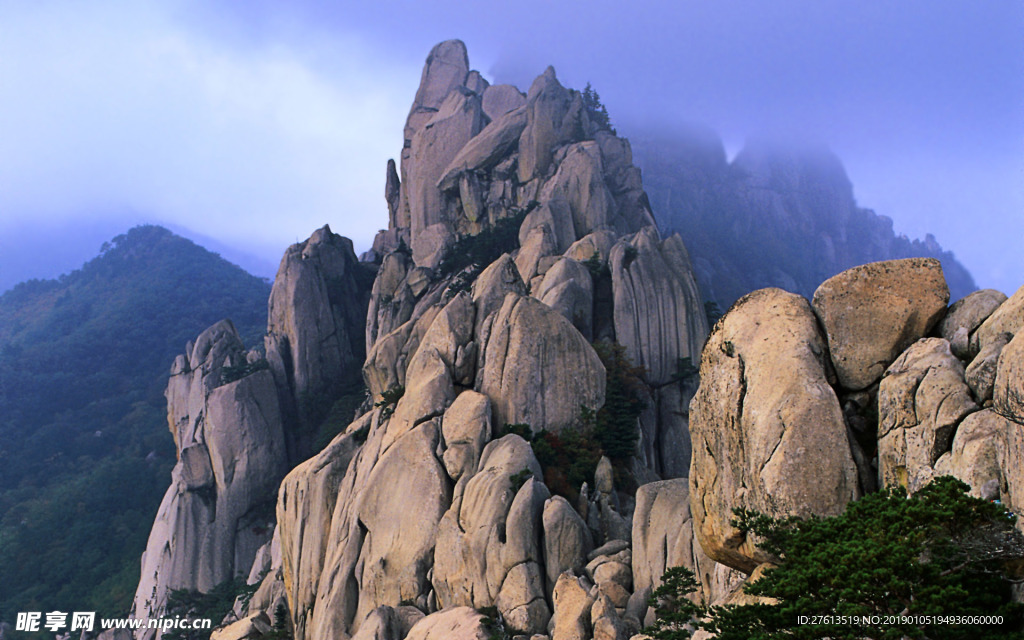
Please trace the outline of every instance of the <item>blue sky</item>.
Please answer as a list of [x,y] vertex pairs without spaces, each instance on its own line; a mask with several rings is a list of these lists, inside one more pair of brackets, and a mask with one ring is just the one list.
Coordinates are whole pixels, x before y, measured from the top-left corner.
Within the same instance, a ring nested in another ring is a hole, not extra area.
[[524,84],[552,63],[565,85],[597,87],[621,133],[682,122],[710,125],[734,153],[748,136],[765,134],[826,142],[846,164],[859,204],[894,218],[896,230],[915,238],[931,232],[966,264],[980,286],[1014,291],[1024,280],[1024,5],[1014,0],[971,2],[849,0],[678,2],[629,4],[604,0],[518,3],[414,2],[355,4],[320,2],[17,2],[0,0],[0,236],[29,228],[106,226],[151,221],[190,229],[275,265],[284,248],[326,222],[364,249],[387,220],[383,194],[385,162],[401,150],[401,128],[431,45],[454,36],[467,42],[472,65],[490,78]]

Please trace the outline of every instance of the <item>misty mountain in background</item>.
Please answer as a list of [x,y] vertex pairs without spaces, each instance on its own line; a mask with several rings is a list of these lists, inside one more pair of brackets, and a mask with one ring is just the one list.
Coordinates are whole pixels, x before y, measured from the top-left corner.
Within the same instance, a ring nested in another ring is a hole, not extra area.
[[662,232],[679,232],[689,251],[704,297],[717,303],[722,312],[744,294],[766,287],[777,287],[811,298],[819,283],[843,270],[863,263],[909,257],[933,257],[940,260],[954,301],[976,289],[972,275],[930,234],[922,241],[895,234],[892,219],[856,205],[851,183],[840,160],[825,147],[796,147],[752,140],[729,162],[721,139],[711,130],[695,127],[674,132],[638,132],[630,136],[636,162],[642,168],[644,186]]
[[124,615],[138,580],[139,558],[175,458],[166,420],[165,389],[171,362],[189,340],[215,321],[231,317],[248,345],[259,344],[265,330],[269,283],[157,225],[137,227],[105,244],[103,252],[80,269],[55,280],[34,280],[20,284],[0,296],[0,577],[0,618],[13,620],[15,612],[30,610],[95,610],[104,615]]

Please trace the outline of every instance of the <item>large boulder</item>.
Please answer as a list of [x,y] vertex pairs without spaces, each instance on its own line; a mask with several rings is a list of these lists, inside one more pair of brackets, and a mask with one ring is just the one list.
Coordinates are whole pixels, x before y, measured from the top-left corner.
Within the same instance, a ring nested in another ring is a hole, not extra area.
[[413,626],[404,640],[487,640],[492,637],[492,631],[485,616],[479,612],[469,607],[457,607],[433,613],[425,617]]
[[578,570],[585,566],[588,554],[593,546],[591,534],[584,520],[564,497],[554,496],[545,503],[542,517],[543,525],[544,557],[549,597],[559,576],[565,571]]
[[931,258],[911,258],[866,264],[849,269],[823,282],[814,293],[813,307],[825,330],[832,359],[840,385],[851,390],[864,389],[881,378],[888,365],[909,346],[924,336],[945,312],[950,294],[939,261]]
[[1002,350],[999,357],[993,392],[993,405],[996,411],[1005,417],[1019,424],[1024,425],[1024,332],[1018,332],[1014,337]]
[[837,515],[849,501],[859,497],[858,478],[838,400],[826,377],[828,352],[815,318],[805,298],[777,289],[763,289],[742,297],[714,327],[703,352],[700,369],[701,383],[691,408],[691,434],[694,442],[690,481],[690,503],[697,538],[708,557],[747,573],[769,559],[748,536],[731,526],[733,508],[742,507],[774,515]]
[[967,357],[970,338],[976,330],[1008,297],[1003,293],[992,289],[985,289],[976,291],[953,303],[947,313],[938,326],[939,335],[951,343],[954,355],[962,359]]
[[925,338],[914,344],[888,367],[879,387],[878,398],[879,423],[878,434],[878,457],[880,486],[899,484],[914,492],[934,478],[934,465],[943,454],[949,450],[958,425],[964,417],[978,409],[965,382],[963,365],[951,352],[949,343],[941,338]]
[[[441,520],[438,529],[433,571],[433,584],[439,607],[470,606],[478,607],[496,606],[506,620],[517,629],[542,632],[551,616],[545,600],[543,559],[540,537],[544,504],[550,495],[544,485],[533,479],[540,477],[541,471],[528,443],[516,435],[509,435],[486,445],[476,474],[459,481],[451,507]],[[514,483],[515,477],[526,478],[520,487]]]
[[604,404],[605,382],[604,367],[594,349],[566,318],[546,305],[532,298],[511,293],[506,295],[500,310],[491,317],[484,326],[482,339],[486,338],[486,344],[481,353],[482,364],[478,367],[477,390],[491,398],[495,424],[526,423],[536,432],[546,429],[555,433],[578,422],[581,407],[598,408]]
[[1008,299],[996,308],[972,334],[970,344],[973,353],[977,353],[988,343],[999,338],[1003,334],[1017,335],[1024,327],[1024,285]]
[[952,475],[971,486],[971,495],[990,500],[998,498],[1001,485],[1002,474],[999,461],[1000,451],[1006,448],[1007,436],[1012,426],[1007,420],[990,410],[982,410],[970,414],[959,424],[949,452],[943,454],[935,464],[936,475]]

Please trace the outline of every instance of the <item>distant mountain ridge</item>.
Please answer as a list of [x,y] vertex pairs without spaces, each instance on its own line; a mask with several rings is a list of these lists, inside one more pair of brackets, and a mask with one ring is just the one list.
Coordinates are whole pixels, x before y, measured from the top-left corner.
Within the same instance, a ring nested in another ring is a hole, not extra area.
[[0,541],[0,618],[14,620],[14,612],[34,609],[32,603],[68,610],[90,608],[113,615],[125,613],[138,577],[138,557],[145,544],[146,530],[160,499],[174,455],[167,428],[163,390],[174,355],[201,329],[226,317],[232,318],[242,336],[251,343],[260,342],[265,326],[270,285],[195,244],[158,226],[139,226],[105,244],[103,252],[77,270],[58,279],[25,281],[0,296]]
[[781,288],[810,298],[820,282],[848,268],[869,262],[912,257],[933,257],[940,260],[954,301],[977,288],[968,270],[930,234],[922,241],[895,234],[892,219],[856,205],[852,186],[840,159],[823,146],[786,147],[762,140],[752,140],[729,163],[721,140],[711,130],[695,128],[679,133],[631,136],[631,142],[657,222],[664,233],[679,232],[687,244],[703,294],[724,310],[742,295],[767,286]]

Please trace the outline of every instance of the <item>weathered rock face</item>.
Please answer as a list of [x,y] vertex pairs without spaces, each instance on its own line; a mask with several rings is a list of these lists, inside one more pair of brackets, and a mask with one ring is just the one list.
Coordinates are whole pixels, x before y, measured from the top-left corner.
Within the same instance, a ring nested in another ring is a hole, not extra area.
[[945,311],[949,295],[940,264],[936,259],[915,258],[868,264],[847,270],[827,280],[816,290],[813,300],[814,309],[826,331],[830,351],[840,384],[847,389],[861,390],[880,379],[886,367],[895,357],[919,338],[924,337]]
[[993,406],[998,413],[1020,424],[1024,424],[1024,332],[1018,332],[1014,338],[1000,351],[993,393]]
[[990,500],[998,498],[1002,482],[1003,474],[1000,467],[1000,452],[1006,448],[1007,437],[1013,427],[1011,423],[989,409],[969,414],[958,427],[949,452],[943,454],[935,464],[935,475],[952,475],[970,485],[972,494]]
[[915,343],[889,366],[880,384],[878,401],[880,420],[878,436],[880,486],[899,484],[914,492],[932,480],[934,465],[942,454],[948,451],[960,420],[978,409],[965,382],[963,364],[952,355],[948,341],[940,338],[927,338]]
[[684,566],[694,572],[700,582],[699,598],[711,604],[719,603],[740,584],[745,576],[741,573],[715,562],[706,556],[694,536],[693,520],[690,515],[689,487],[687,479],[681,478],[647,484],[638,488],[632,526],[632,570],[634,587],[629,610],[641,624],[654,613],[646,606],[650,594],[662,584],[661,577],[668,568]]
[[437,612],[427,616],[413,626],[405,640],[486,640],[491,636],[482,614],[469,607],[459,607],[443,611]]
[[[201,333],[188,354],[176,358],[167,391],[169,423],[179,454],[170,486],[162,502],[142,560],[142,575],[133,606],[133,616],[140,619],[160,617],[171,589],[208,590],[225,580],[248,572],[258,549],[268,540],[268,524],[272,519],[269,507],[280,480],[288,466],[277,392],[270,371],[251,363],[231,322],[224,320]],[[144,631],[139,637],[151,637]]]
[[372,275],[356,258],[351,241],[333,233],[326,225],[304,242],[293,245],[285,252],[269,300],[268,331],[265,341],[267,360],[281,393],[281,404],[286,412],[294,412],[298,423],[306,428],[289,429],[289,454],[293,464],[309,456],[311,443],[300,441],[299,434],[311,432],[341,391],[341,387],[365,358],[363,336]]
[[687,409],[693,390],[669,384],[678,373],[681,359],[697,362],[707,330],[707,322],[699,292],[689,272],[689,259],[684,245],[677,234],[661,242],[655,227],[646,227],[643,231],[621,240],[611,249],[610,260],[614,306],[615,335],[632,362],[645,368],[648,381],[657,389],[652,407],[641,419],[643,457],[649,467],[668,477],[685,476],[689,467],[690,447]]
[[1007,296],[1001,292],[990,289],[976,291],[952,304],[947,313],[938,326],[939,335],[951,343],[953,353],[960,359],[967,358],[970,339],[975,331],[1001,304],[1007,300]]
[[1024,329],[1024,287],[1020,287],[1016,293],[996,308],[984,321],[971,336],[970,342],[972,353],[976,353],[1003,334],[1015,335]]
[[803,298],[774,288],[752,293],[738,301],[713,330],[701,359],[701,385],[693,402],[691,428],[694,444],[690,480],[690,501],[697,538],[706,553],[717,561],[748,573],[767,558],[746,536],[729,525],[734,507],[744,507],[772,514],[835,515],[859,494],[858,481],[838,400],[827,381],[828,351],[809,305]]
[[520,487],[513,486],[512,477],[523,470],[533,478],[540,477],[541,470],[528,444],[518,436],[510,435],[488,444],[475,474],[459,483],[452,507],[440,522],[434,561],[434,584],[439,607],[467,606],[482,607],[495,605],[512,628],[540,633],[545,629],[551,614],[545,599],[542,547],[538,544],[544,502],[551,496],[544,485],[528,478]]
[[496,423],[527,423],[536,431],[546,429],[555,433],[576,423],[579,419],[581,406],[592,408],[603,405],[605,386],[604,367],[593,348],[562,315],[532,298],[508,294],[500,309],[484,327],[486,345],[482,352],[478,390],[491,398]]

